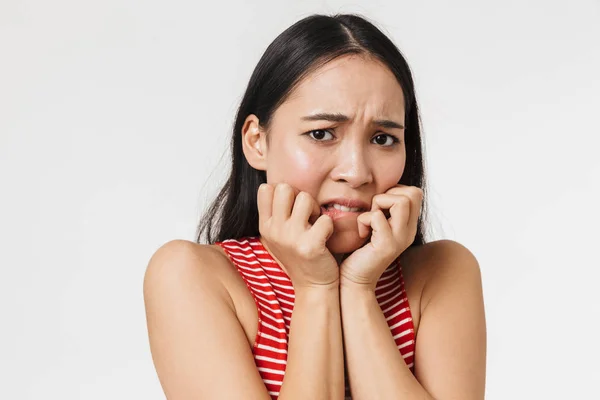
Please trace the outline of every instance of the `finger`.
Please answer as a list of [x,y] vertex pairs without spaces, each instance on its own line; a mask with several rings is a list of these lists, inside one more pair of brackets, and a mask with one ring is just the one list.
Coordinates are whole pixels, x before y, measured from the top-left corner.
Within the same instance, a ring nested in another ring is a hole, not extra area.
[[373,235],[378,235],[378,237],[389,238],[393,239],[393,235],[392,230],[390,224],[387,219],[382,210],[377,210],[379,211],[374,212],[372,216],[370,221],[371,227],[373,231]]
[[394,187],[388,190],[385,194],[400,195],[405,195],[411,199],[411,210],[410,221],[408,222],[408,226],[416,226],[418,219],[421,214],[424,196],[424,190],[416,186],[408,186],[399,184]]
[[411,198],[411,212],[410,219],[407,226],[414,228],[416,233],[416,229],[418,222],[418,220],[421,214],[423,202],[424,194],[423,190],[414,186],[413,192],[413,196]]
[[286,183],[277,183],[274,191],[272,217],[275,221],[280,223],[288,220],[291,214],[292,208],[294,202],[295,196],[294,188],[290,185]]
[[[362,238],[366,238],[371,230],[373,233],[380,232],[386,235],[391,235],[392,233],[389,223],[387,219],[382,210],[375,210],[377,211],[367,212],[362,214],[357,217],[359,236]],[[381,218],[385,223],[386,226],[384,226],[380,223],[376,224]]]
[[291,218],[293,220],[303,224],[303,226],[314,223],[320,215],[320,207],[311,195],[306,192],[302,191],[296,196],[292,211]]
[[308,234],[314,235],[314,237],[318,238],[320,245],[325,246],[326,242],[330,238],[334,231],[333,221],[329,215],[323,214],[318,218],[310,229]]
[[393,233],[394,237],[399,239],[406,235],[407,229],[412,213],[411,206],[412,200],[406,196],[402,195],[398,195],[395,204],[392,205],[390,209],[390,215],[389,224]]
[[257,194],[257,205],[259,216],[259,227],[263,225],[272,215],[273,190],[274,188],[268,184],[264,183],[259,186]]
[[372,200],[371,211],[375,211],[382,210],[385,216],[389,218],[390,217],[389,210],[393,205],[397,199],[398,194],[391,194],[385,193],[374,196]]
[[360,214],[357,218],[358,233],[360,238],[366,238],[369,234],[371,230],[371,222],[370,222],[373,212],[365,212]]

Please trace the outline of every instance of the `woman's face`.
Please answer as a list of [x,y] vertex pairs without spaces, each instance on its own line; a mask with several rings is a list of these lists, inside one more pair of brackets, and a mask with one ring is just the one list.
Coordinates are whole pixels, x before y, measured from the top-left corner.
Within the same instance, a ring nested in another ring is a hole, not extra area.
[[[274,113],[269,131],[270,138],[265,157],[267,184],[285,182],[301,191],[309,192],[321,207],[326,201],[336,198],[360,199],[370,206],[373,196],[385,192],[397,184],[403,173],[406,157],[404,141],[404,99],[401,87],[390,70],[379,62],[359,56],[351,55],[334,60],[307,76]],[[361,247],[367,239],[359,237],[356,218],[361,213],[343,213],[334,217],[334,232],[327,243],[328,249],[338,258]],[[318,114],[328,114],[340,117],[333,121],[323,116],[307,118]]]

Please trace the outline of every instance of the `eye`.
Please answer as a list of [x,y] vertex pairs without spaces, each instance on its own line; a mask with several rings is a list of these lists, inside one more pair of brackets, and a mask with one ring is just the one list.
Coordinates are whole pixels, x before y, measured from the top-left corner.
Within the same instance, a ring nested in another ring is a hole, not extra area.
[[[400,140],[396,137],[392,135],[386,134],[380,134],[376,136],[373,139],[376,143],[382,145],[382,147],[391,147],[400,142]],[[391,138],[391,141],[386,140]],[[384,143],[388,143],[387,145]]]
[[324,138],[323,137],[327,135],[327,134],[332,135],[328,130],[318,129],[317,130],[313,130],[306,133],[313,138],[313,140],[320,141],[326,141],[322,139]]

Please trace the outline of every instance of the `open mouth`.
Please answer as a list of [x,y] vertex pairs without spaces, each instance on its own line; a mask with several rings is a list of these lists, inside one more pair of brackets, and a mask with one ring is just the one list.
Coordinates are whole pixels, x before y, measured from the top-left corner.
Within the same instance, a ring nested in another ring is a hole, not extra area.
[[343,212],[364,212],[365,210],[364,208],[356,207],[348,207],[341,205],[333,203],[329,203],[331,204],[324,204],[321,208],[325,211],[330,211],[337,210]]

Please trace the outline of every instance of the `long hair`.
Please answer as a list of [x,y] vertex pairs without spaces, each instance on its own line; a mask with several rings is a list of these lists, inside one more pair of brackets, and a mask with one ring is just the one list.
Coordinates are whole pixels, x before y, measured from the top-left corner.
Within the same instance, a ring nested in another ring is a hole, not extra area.
[[238,239],[248,236],[259,236],[259,218],[257,204],[257,192],[259,185],[266,182],[266,173],[250,166],[243,153],[241,129],[247,116],[253,114],[257,116],[261,126],[267,128],[275,111],[305,76],[332,60],[345,55],[356,54],[374,57],[384,63],[395,76],[403,91],[405,102],[405,133],[406,165],[399,184],[420,187],[424,193],[422,211],[419,217],[416,236],[411,246],[425,244],[425,224],[428,207],[422,151],[420,120],[411,71],[405,59],[391,40],[375,26],[363,17],[353,14],[345,14],[329,16],[316,14],[299,20],[279,35],[267,48],[253,71],[235,118],[231,139],[231,169],[228,179],[201,219],[198,227],[196,241],[211,244],[228,239]]

